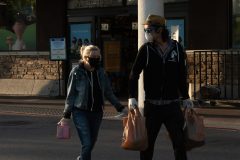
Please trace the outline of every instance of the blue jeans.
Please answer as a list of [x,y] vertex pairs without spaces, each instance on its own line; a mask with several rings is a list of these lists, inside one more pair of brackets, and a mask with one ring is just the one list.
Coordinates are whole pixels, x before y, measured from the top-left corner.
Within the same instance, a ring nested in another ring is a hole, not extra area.
[[95,143],[97,140],[99,129],[102,121],[103,113],[104,112],[93,112],[77,110],[74,110],[72,116],[73,114],[73,121],[77,130],[81,143],[82,147],[82,150],[80,156],[76,159],[79,160],[91,160],[91,153]]

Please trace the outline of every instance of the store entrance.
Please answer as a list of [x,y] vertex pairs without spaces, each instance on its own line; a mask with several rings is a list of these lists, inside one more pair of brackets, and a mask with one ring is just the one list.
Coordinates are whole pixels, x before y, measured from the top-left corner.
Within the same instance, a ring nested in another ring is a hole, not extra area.
[[115,16],[113,17],[100,17],[100,36],[99,41],[101,46],[103,57],[103,64],[108,75],[111,81],[112,86],[115,94],[120,97],[128,97],[128,79],[131,68],[135,58],[137,54],[137,47],[138,43],[137,36],[137,28],[135,28],[137,23],[137,16]]

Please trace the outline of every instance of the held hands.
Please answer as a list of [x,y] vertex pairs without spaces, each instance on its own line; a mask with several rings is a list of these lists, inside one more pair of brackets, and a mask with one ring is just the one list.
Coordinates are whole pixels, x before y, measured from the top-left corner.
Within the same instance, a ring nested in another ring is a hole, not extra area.
[[129,98],[128,100],[128,104],[129,110],[135,109],[138,105],[138,103],[135,98]]
[[126,107],[124,107],[124,110],[123,108],[121,112],[118,112],[119,114],[113,117],[116,119],[122,119],[122,118],[127,116],[128,114],[128,108]]
[[122,113],[125,117],[128,113],[128,108],[126,107],[121,111],[121,115]]
[[184,99],[186,100],[183,100],[183,107],[188,108],[189,108],[189,109],[194,107],[192,100],[188,99]]

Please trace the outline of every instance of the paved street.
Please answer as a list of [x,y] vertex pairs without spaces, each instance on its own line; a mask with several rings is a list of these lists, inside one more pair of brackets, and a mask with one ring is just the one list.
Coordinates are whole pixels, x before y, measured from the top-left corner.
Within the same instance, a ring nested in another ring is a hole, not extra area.
[[[56,128],[56,124],[59,119],[57,116],[33,116],[0,114],[0,159],[5,160],[74,160],[80,150],[80,145],[75,130],[72,125],[72,138],[69,140],[59,140],[55,138]],[[207,128],[206,131],[207,135],[206,144],[204,147],[189,152],[189,160],[211,160],[215,159],[220,160],[238,160],[240,156],[239,147],[240,149],[240,131],[234,130],[211,128]],[[121,140],[122,128],[121,121],[111,120],[103,120],[102,126],[99,134],[99,138],[93,153],[93,159],[100,160],[138,160],[138,152],[124,150],[119,147]],[[159,135],[156,147],[156,151],[154,156],[154,160],[173,160],[173,155],[169,141],[165,129],[163,128]]]
[[[61,116],[64,104],[62,99],[58,100],[30,99],[0,99],[0,160],[74,160],[80,151],[80,144],[73,124],[71,124],[72,132],[72,138],[69,140],[59,140],[55,138],[56,130],[56,124]],[[189,160],[239,160],[240,154],[239,150],[240,146],[240,119],[239,108],[224,105],[211,108],[206,107],[196,108],[197,112],[205,117],[204,122],[206,126],[206,144],[204,147],[196,149],[188,153]],[[138,160],[139,158],[138,152],[124,150],[119,147],[121,142],[122,128],[122,124],[120,120],[113,120],[113,116],[117,114],[113,107],[107,104],[104,114],[104,118],[100,132],[98,141],[93,152],[93,160]],[[173,155],[170,142],[167,135],[165,128],[163,127],[159,135],[156,145],[156,151],[154,155],[154,160],[173,160]]]

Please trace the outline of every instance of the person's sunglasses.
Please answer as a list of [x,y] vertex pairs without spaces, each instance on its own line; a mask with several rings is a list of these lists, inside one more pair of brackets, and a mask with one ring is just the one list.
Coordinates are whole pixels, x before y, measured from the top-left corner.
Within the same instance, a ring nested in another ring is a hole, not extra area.
[[144,32],[148,33],[152,33],[150,32],[157,31],[160,27],[161,29],[161,26],[151,25],[150,27],[146,28],[144,28]]
[[144,32],[149,33],[151,33],[153,30],[153,28],[144,28]]

